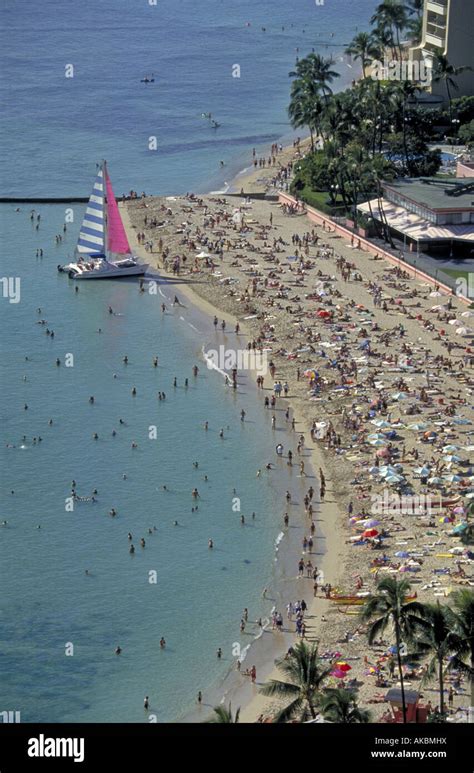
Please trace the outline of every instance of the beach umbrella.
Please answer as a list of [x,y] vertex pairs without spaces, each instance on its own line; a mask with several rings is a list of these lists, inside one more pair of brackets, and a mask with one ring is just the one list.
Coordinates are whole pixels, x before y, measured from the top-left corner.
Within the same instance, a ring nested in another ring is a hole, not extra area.
[[419,422],[415,422],[408,425],[408,429],[412,430],[413,431],[423,431],[427,429],[427,425],[424,423]]
[[456,474],[450,474],[448,475],[443,475],[443,477],[446,481],[451,482],[458,482],[462,480],[462,477]]
[[451,523],[452,521],[450,517],[448,516],[444,516],[439,519],[440,524],[441,523]]
[[409,553],[405,551],[399,551],[395,553],[395,557],[406,558],[409,556]]
[[474,331],[472,329],[465,326],[462,326],[458,328],[457,327],[456,332],[457,334],[463,336],[468,336],[472,335]]
[[208,258],[212,256],[210,254],[205,252],[206,251],[202,251],[195,256],[198,258]]
[[369,519],[367,520],[362,522],[364,527],[367,528],[371,528],[376,526],[380,524],[380,521],[376,519]]
[[431,310],[435,311],[440,310],[446,310],[447,307],[445,305],[439,304],[431,307]]
[[377,432],[375,433],[370,433],[367,437],[372,440],[378,439],[382,439],[384,440],[387,438],[386,437],[383,433]]
[[431,471],[429,467],[423,466],[424,467],[419,467],[414,470],[415,473],[421,477],[428,477]]
[[378,530],[374,528],[370,528],[372,529],[367,529],[362,533],[362,537],[367,538],[375,537],[379,534]]
[[338,678],[342,679],[345,678],[345,671],[338,669],[337,668],[332,671],[331,670],[331,675]]
[[457,506],[451,511],[455,514],[461,515],[465,514],[466,510],[463,506]]
[[379,447],[386,446],[387,441],[385,438],[384,440],[380,439],[376,439],[372,440],[369,440],[369,442],[372,446]]
[[349,664],[344,661],[340,662],[336,662],[336,668],[341,671],[346,672],[350,671],[352,668]]
[[428,295],[431,297],[441,297],[442,295],[443,294],[438,291],[433,291]]
[[397,392],[391,396],[393,400],[399,401],[405,399],[406,399],[407,395],[405,392]]
[[388,483],[393,485],[399,483],[403,482],[404,480],[403,476],[398,475],[394,474],[389,474],[391,475],[386,476],[384,480]]
[[384,476],[391,474],[397,474],[402,469],[400,465],[392,466],[394,465],[383,465],[378,469],[380,469],[380,473],[383,477]]
[[466,494],[465,495],[466,498],[470,499],[474,498],[474,491],[472,491]]
[[461,457],[458,456],[453,454],[450,454],[443,457],[443,460],[450,463],[456,462],[460,462],[462,460]]
[[464,531],[468,528],[468,524],[466,522],[462,522],[464,523],[459,524],[455,527],[453,529],[451,533],[454,534],[462,533]]
[[474,317],[474,312],[470,310],[467,310],[461,313],[462,318],[463,317]]
[[455,417],[457,418],[453,418],[452,423],[460,425],[468,425],[472,423],[469,419],[462,417]]
[[317,316],[321,318],[326,318],[330,317],[330,313],[326,310],[320,310],[317,312]]
[[449,444],[445,446],[442,449],[443,452],[453,452],[459,449],[459,446],[453,444]]
[[428,484],[434,486],[440,486],[444,485],[445,481],[440,477],[435,476],[428,479]]
[[452,319],[448,321],[448,324],[453,325],[458,324],[456,325],[461,325],[463,324],[462,321],[456,319]]
[[391,427],[391,424],[382,419],[376,419],[371,421],[371,423],[379,428],[387,428]]

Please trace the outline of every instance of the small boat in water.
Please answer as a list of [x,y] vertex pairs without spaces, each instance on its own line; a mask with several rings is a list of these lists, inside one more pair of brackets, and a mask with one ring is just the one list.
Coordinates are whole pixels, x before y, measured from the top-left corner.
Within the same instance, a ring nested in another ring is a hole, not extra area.
[[132,254],[108,174],[105,160],[100,166],[87,207],[82,224],[76,248],[76,260],[63,266],[59,265],[58,271],[67,273],[71,279],[79,280],[116,278],[144,275],[149,264],[140,264]]

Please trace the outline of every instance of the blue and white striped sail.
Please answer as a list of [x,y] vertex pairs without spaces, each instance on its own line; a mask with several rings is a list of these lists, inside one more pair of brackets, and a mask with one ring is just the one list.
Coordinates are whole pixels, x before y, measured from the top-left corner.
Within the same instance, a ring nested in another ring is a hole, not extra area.
[[105,203],[104,182],[103,167],[101,167],[97,175],[82,224],[77,245],[77,251],[83,255],[105,255]]

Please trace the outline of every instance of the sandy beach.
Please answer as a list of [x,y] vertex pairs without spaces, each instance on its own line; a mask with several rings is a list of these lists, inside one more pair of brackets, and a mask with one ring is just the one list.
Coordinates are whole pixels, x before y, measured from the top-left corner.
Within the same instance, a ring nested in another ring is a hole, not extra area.
[[[444,295],[420,278],[411,278],[400,269],[375,259],[335,235],[309,222],[304,214],[292,214],[276,200],[245,198],[249,194],[285,190],[292,166],[305,151],[306,143],[268,154],[266,165],[235,179],[231,190],[244,191],[244,196],[217,195],[135,199],[120,207],[133,250],[163,277],[174,284],[173,291],[231,326],[239,325],[253,351],[264,351],[276,374],[265,376],[261,399],[272,396],[275,381],[288,386],[287,395],[276,398],[276,424],[284,424],[288,406],[295,421],[293,465],[311,465],[317,476],[310,479],[315,491],[313,514],[303,502],[283,504],[275,519],[283,526],[283,512],[300,517],[315,521],[324,551],[323,557],[302,548],[303,558],[319,570],[317,592],[312,576],[299,578],[287,601],[304,598],[308,604],[305,639],[320,642],[320,651],[330,659],[337,653],[352,667],[345,682],[358,686],[359,703],[372,711],[372,721],[380,721],[388,705],[381,699],[387,687],[398,683],[387,671],[388,640],[370,648],[356,613],[360,607],[338,604],[326,597],[320,586],[331,583],[331,595],[369,594],[385,574],[408,578],[419,601],[445,603],[453,589],[474,586],[473,555],[452,532],[464,523],[472,479],[472,324],[473,313],[454,296]],[[271,716],[278,705],[258,693],[259,684],[276,675],[271,663],[276,649],[284,656],[287,638],[269,626],[262,639],[271,639],[271,660],[259,668],[256,685],[241,673],[232,692],[232,706],[242,706],[241,721],[252,722]],[[406,687],[421,690],[425,702],[439,703],[435,680],[420,687],[423,669],[415,666],[406,674]],[[457,688],[451,711],[470,705],[466,682]],[[400,496],[422,505],[408,514]],[[323,501],[319,495],[319,469],[326,482]],[[284,609],[284,628],[294,636],[294,621],[288,621]],[[302,433],[305,441],[298,454],[295,444]],[[368,520],[374,521],[373,535],[365,533]],[[396,495],[400,504],[389,504]]]

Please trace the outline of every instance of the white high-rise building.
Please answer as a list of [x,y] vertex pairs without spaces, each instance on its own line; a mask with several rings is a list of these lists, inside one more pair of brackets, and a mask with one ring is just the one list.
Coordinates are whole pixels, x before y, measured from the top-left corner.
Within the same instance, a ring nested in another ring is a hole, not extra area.
[[[410,59],[415,60],[424,59],[427,67],[431,68],[433,60],[437,54],[443,54],[451,65],[458,67],[467,66],[472,67],[472,72],[468,70],[454,78],[459,90],[451,90],[451,98],[467,95],[474,95],[474,0],[424,0],[422,40],[419,46],[410,49]],[[433,81],[430,88],[431,94],[447,99],[445,83]]]

